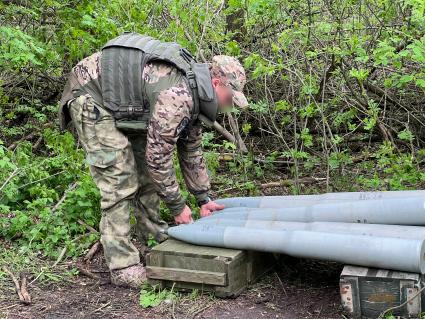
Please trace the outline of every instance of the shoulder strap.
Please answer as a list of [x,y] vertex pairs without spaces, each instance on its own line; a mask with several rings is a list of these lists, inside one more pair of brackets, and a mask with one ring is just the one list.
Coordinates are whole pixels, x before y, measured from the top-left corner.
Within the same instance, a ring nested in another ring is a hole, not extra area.
[[200,102],[199,97],[198,87],[195,74],[192,70],[188,70],[186,73],[186,77],[190,88],[192,93],[194,106],[192,112],[192,114],[191,123],[194,124],[198,118],[199,114],[200,107],[199,106]]
[[[212,85],[211,74],[207,63],[193,63],[191,71],[194,75],[196,86],[196,99],[198,104],[196,111],[196,117],[198,118],[201,113],[204,117],[208,118],[210,122],[214,122],[216,120],[218,109],[218,103],[215,91]],[[205,124],[209,126],[209,122],[201,121]]]
[[193,57],[187,49],[183,48],[180,51],[181,58],[182,57],[190,67],[186,72],[186,76],[189,87],[191,90],[193,98],[194,105],[192,113],[191,124],[193,125],[196,121],[198,119],[200,106],[199,108],[200,100],[199,102],[198,86],[196,76],[193,70],[193,66],[196,62],[195,58]]

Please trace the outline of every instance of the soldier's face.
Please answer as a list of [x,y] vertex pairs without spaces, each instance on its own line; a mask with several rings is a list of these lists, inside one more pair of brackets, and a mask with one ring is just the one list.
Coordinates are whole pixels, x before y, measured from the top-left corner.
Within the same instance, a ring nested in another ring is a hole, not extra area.
[[218,105],[221,112],[227,111],[233,108],[233,104],[232,89],[228,86],[222,83],[221,80],[217,79],[212,79],[212,83],[216,93],[218,102]]

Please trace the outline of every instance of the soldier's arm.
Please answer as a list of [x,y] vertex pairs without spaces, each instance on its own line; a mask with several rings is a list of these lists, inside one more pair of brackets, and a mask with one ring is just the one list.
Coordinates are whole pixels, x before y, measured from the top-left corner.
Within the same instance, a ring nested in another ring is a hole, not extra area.
[[181,213],[185,205],[185,199],[182,197],[173,166],[173,154],[179,135],[189,121],[190,117],[190,111],[193,106],[192,98],[186,86],[182,83],[180,86],[172,87],[160,92],[154,105],[148,129],[146,152],[146,161],[148,170],[154,184],[159,195],[174,216]]
[[200,125],[194,125],[189,129],[187,138],[179,140],[177,144],[178,148],[178,155],[180,164],[187,188],[196,198],[198,202],[205,200],[207,198],[210,187],[209,177],[207,173],[207,167],[203,156],[202,147],[202,129]]

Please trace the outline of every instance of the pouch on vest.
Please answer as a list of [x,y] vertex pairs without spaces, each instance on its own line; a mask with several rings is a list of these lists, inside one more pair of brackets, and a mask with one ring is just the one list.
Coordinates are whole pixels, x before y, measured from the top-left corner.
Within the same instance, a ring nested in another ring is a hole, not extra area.
[[146,111],[142,116],[134,118],[116,118],[115,120],[115,124],[118,129],[127,133],[136,133],[140,131],[146,131],[149,123],[150,115],[150,111]]
[[218,107],[216,94],[214,89],[212,85],[211,77],[209,69],[208,64],[204,63],[194,63],[190,66],[192,67],[192,72],[195,74],[197,89],[196,91],[198,96],[199,104],[198,110],[195,110],[194,115],[197,119],[199,113],[205,116],[209,121],[203,121],[207,126],[211,126],[210,122],[213,123],[216,119],[218,111]]
[[126,133],[135,133],[139,131],[143,131],[147,130],[148,125],[150,117],[150,110],[143,107],[133,107],[129,106],[127,107],[120,107],[118,111],[114,113],[115,122],[115,126],[120,130]]

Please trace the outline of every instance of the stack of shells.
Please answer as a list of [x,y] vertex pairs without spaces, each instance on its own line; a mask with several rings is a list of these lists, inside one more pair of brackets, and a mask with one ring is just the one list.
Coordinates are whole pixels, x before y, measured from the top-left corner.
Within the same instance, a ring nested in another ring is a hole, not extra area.
[[331,193],[316,195],[248,197],[227,198],[216,201],[225,205],[225,209],[188,225],[184,225],[168,228],[168,234],[173,238],[198,245],[288,254],[295,257],[328,260],[356,265],[411,272],[425,274],[425,190],[411,191],[365,192]]

